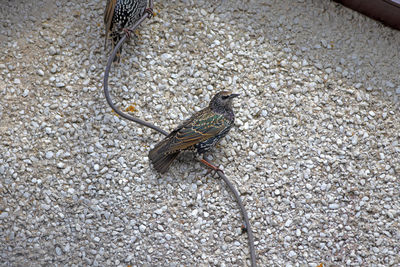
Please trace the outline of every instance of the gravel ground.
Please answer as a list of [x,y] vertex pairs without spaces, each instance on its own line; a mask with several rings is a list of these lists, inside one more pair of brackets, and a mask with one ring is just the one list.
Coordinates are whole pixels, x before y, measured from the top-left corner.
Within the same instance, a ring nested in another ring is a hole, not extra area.
[[[114,99],[122,109],[134,108],[133,114],[170,130],[194,111],[204,107],[216,91],[229,89],[242,94],[234,106],[238,121],[230,134],[212,153],[214,163],[220,164],[241,193],[252,223],[259,266],[315,266],[321,262],[329,266],[397,266],[400,262],[400,186],[400,122],[398,98],[400,94],[400,33],[329,1],[262,0],[241,2],[226,1],[172,1],[156,2],[157,16],[140,26],[141,35],[124,47],[122,64],[112,70],[110,84]],[[237,206],[223,182],[206,174],[206,170],[188,154],[176,161],[166,175],[160,176],[149,165],[147,154],[151,146],[161,139],[161,135],[115,116],[107,105],[102,92],[102,78],[107,58],[103,49],[102,17],[105,1],[35,1],[6,1],[1,4],[0,50],[0,261],[2,266],[89,266],[190,266],[197,265],[242,266],[249,264],[247,236],[240,234],[241,220]]]

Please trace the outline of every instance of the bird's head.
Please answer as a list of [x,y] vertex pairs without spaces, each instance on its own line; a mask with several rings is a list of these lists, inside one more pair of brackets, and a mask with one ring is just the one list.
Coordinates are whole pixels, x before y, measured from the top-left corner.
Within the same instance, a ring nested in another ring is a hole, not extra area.
[[230,108],[232,103],[233,98],[234,98],[240,95],[238,94],[233,94],[232,92],[228,91],[222,91],[218,93],[211,99],[210,103],[210,107],[219,109],[220,108]]

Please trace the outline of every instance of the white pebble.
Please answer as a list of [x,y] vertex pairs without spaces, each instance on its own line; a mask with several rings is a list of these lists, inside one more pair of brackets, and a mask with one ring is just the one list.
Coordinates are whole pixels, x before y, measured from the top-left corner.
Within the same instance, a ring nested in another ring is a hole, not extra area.
[[63,169],[65,166],[65,164],[61,162],[59,162],[58,164],[57,162],[57,167],[61,169]]
[[331,203],[333,204],[329,204],[329,209],[338,209],[339,208],[339,204],[335,203]]
[[358,141],[358,136],[356,135],[355,134],[352,138],[352,143],[353,145],[357,145]]
[[51,159],[54,155],[55,154],[51,151],[49,151],[45,153],[46,160],[47,159]]
[[172,56],[170,54],[166,53],[165,53],[161,55],[161,59],[164,61],[165,61],[169,60]]

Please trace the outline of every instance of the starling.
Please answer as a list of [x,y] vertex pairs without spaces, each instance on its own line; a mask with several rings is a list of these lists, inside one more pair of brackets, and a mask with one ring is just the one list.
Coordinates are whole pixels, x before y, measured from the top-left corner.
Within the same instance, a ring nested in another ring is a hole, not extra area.
[[[196,113],[186,120],[174,130],[163,140],[154,147],[149,153],[149,158],[152,162],[155,169],[161,173],[165,173],[168,169],[172,162],[182,150],[193,150],[199,155],[203,154],[208,151],[218,143],[230,130],[234,122],[235,117],[231,106],[233,98],[239,95],[226,91],[221,91],[214,96],[207,107]],[[210,167],[215,170],[220,170],[203,159],[201,161]]]
[[[144,12],[148,12],[152,15],[152,9],[146,9],[147,5],[147,0],[107,0],[106,8],[104,14],[104,22],[106,34],[105,41],[105,48],[106,46],[108,38],[112,39],[112,44],[114,48],[121,38],[123,33],[125,33],[129,36],[130,33],[128,28],[132,26],[143,16]],[[122,45],[113,61],[119,61],[122,50]]]

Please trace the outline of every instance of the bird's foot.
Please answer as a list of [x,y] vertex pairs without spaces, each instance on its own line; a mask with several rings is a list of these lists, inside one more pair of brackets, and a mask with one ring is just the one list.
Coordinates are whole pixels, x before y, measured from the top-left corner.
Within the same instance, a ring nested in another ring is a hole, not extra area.
[[156,15],[155,14],[155,13],[152,8],[146,8],[144,11],[144,12],[149,14],[148,18],[150,19],[151,18]]
[[129,40],[133,37],[132,36],[135,38],[139,38],[141,34],[140,33],[138,29],[132,30],[127,28],[123,28],[122,30],[126,35],[128,40]]
[[224,173],[223,170],[216,166],[203,159],[201,159],[200,162],[201,162],[206,165],[206,166],[210,168],[207,172],[206,175],[210,174],[211,172],[215,172],[214,174],[218,172],[219,171],[223,173]]
[[131,29],[125,28],[123,28],[122,31],[125,32],[126,35],[128,39],[130,39],[132,34],[133,33],[134,33]]

